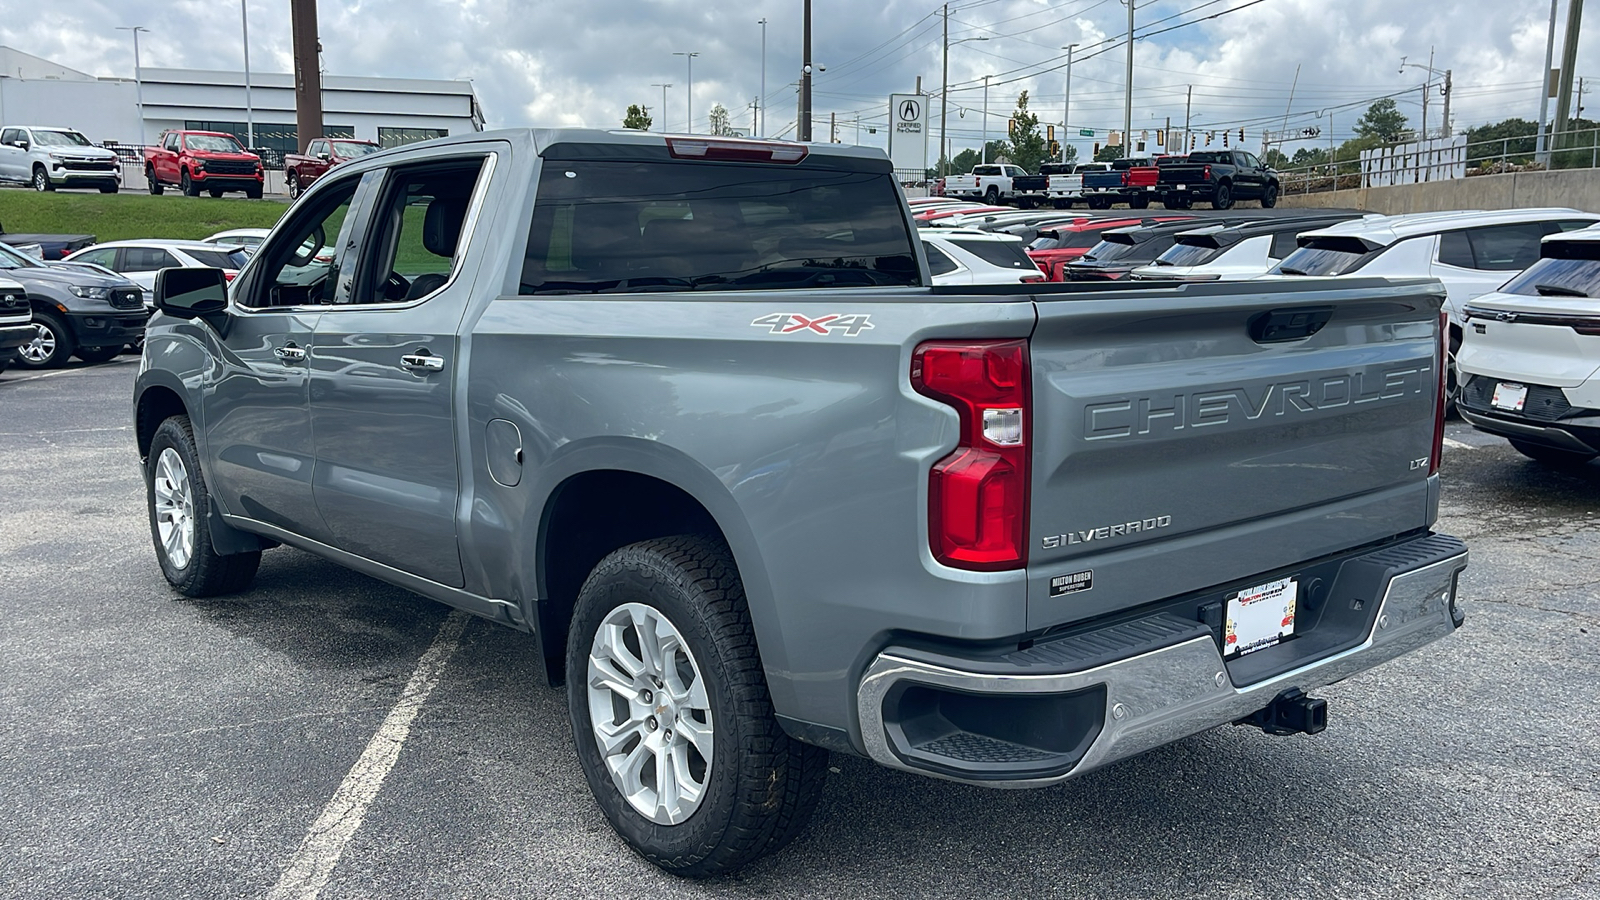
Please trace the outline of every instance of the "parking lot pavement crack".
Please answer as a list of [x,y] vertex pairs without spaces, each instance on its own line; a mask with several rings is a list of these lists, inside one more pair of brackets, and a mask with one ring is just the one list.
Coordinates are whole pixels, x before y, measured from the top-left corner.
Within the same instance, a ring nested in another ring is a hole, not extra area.
[[1514,606],[1518,608],[1569,616],[1573,618],[1582,620],[1600,626],[1600,616],[1570,609],[1562,609],[1519,602],[1515,600],[1500,600],[1485,598],[1475,598],[1471,602],[1475,604],[1492,604],[1510,606]]

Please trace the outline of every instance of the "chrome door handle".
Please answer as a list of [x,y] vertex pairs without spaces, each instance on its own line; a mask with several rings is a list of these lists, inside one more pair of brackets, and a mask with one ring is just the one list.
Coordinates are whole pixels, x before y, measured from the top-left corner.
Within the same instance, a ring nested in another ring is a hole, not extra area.
[[442,357],[432,355],[424,348],[413,354],[406,354],[401,357],[401,362],[404,367],[413,371],[426,372],[438,372],[443,370],[445,362]]
[[303,361],[306,357],[306,351],[291,343],[273,350],[275,356],[281,360],[288,362],[294,362]]

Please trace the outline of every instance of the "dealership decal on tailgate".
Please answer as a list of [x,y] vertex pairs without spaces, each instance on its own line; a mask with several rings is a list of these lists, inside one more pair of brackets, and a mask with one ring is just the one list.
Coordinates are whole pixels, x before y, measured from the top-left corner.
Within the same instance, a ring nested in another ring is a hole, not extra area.
[[1224,647],[1224,656],[1239,656],[1277,644],[1282,638],[1293,634],[1297,599],[1298,583],[1295,578],[1285,578],[1228,595]]
[[1052,576],[1050,580],[1050,596],[1055,597],[1071,593],[1092,589],[1092,569],[1067,575]]

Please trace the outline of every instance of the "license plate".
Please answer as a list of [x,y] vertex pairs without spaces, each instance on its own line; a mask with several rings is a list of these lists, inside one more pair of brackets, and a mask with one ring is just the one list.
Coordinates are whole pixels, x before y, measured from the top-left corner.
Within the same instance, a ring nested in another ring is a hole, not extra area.
[[1495,408],[1521,412],[1524,408],[1528,391],[1527,387],[1519,384],[1502,382],[1497,384],[1493,394],[1491,402]]
[[1230,594],[1227,599],[1227,615],[1224,634],[1224,657],[1241,656],[1276,644],[1294,633],[1298,588],[1297,578],[1282,579]]

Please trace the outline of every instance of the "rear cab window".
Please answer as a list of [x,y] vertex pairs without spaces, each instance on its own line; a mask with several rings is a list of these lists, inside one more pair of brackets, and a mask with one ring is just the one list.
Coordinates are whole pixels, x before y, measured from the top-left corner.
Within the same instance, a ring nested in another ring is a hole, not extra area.
[[885,161],[816,155],[799,164],[671,159],[666,147],[630,146],[624,159],[566,158],[591,155],[582,145],[556,145],[548,149],[540,177],[519,292],[528,295],[654,291],[846,288],[921,285],[918,253],[892,173]]

